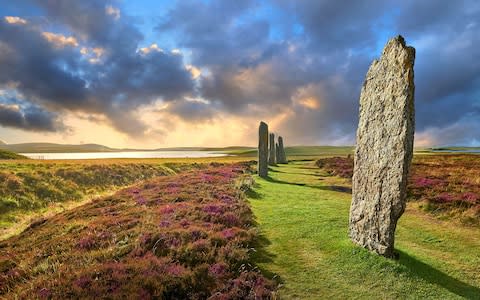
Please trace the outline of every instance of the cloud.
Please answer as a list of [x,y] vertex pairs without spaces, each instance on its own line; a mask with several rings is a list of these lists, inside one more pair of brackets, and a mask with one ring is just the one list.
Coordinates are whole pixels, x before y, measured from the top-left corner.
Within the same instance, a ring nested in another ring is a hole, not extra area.
[[116,8],[111,5],[107,5],[105,9],[106,13],[109,15],[113,16],[114,19],[117,20],[121,17],[120,9]]
[[[146,26],[146,16],[132,18],[121,1],[103,1],[31,0],[41,17],[28,17],[27,13],[0,19],[0,85],[15,83],[15,88],[29,105],[55,114],[78,113],[92,116],[130,137],[153,136],[154,132],[166,133],[189,128],[188,121],[200,127],[221,124],[220,116],[255,123],[261,119],[267,120],[292,143],[354,144],[360,89],[370,62],[380,55],[383,46],[389,38],[400,33],[417,49],[415,72],[417,137],[421,143],[468,143],[479,140],[470,131],[476,128],[476,120],[468,115],[479,115],[480,75],[479,29],[480,5],[476,0],[449,1],[445,0],[408,1],[309,1],[275,0],[260,1],[186,0],[173,2],[155,16],[158,23],[152,34]],[[155,118],[160,119],[157,126],[151,123]],[[456,133],[451,135],[442,134],[442,130]]]
[[[441,128],[458,123],[468,112],[478,112],[480,69],[478,22],[480,15],[480,3],[468,0],[456,2],[446,1],[408,1],[400,2],[373,0],[355,3],[340,1],[301,1],[279,0],[259,3],[246,2],[240,7],[221,1],[195,2],[177,2],[156,29],[162,34],[173,35],[180,46],[191,51],[193,63],[205,70],[199,77],[199,94],[210,101],[212,111],[222,109],[237,116],[262,118],[271,115],[283,116],[276,125],[288,134],[294,143],[354,143],[360,88],[369,65],[380,53],[388,38],[401,32],[417,50],[415,73],[416,86],[417,130],[419,137],[429,128]],[[459,141],[473,140],[472,134],[459,132]],[[225,16],[212,17],[209,11],[225,11]],[[277,18],[268,12],[275,11],[284,18]]]
[[54,114],[43,110],[37,107],[30,107],[22,111],[18,106],[10,105],[0,104],[0,126],[17,128],[29,131],[48,132],[54,132],[58,130],[60,125]]
[[110,124],[119,131],[129,135],[141,138],[148,127],[135,112],[141,106],[158,101],[172,101],[183,97],[192,93],[194,88],[193,75],[184,65],[182,54],[159,51],[139,51],[143,36],[129,17],[123,14],[120,19],[120,9],[108,3],[91,0],[77,1],[55,0],[51,1],[34,1],[46,14],[49,21],[59,32],[46,31],[44,23],[32,21],[20,26],[4,20],[0,24],[0,85],[9,82],[18,82],[17,90],[31,103],[46,110],[60,112],[81,112],[106,116]]
[[27,21],[25,19],[15,16],[5,16],[4,18],[7,23],[12,24],[18,24],[23,25],[27,24]]
[[63,48],[67,46],[73,47],[77,47],[78,46],[78,42],[76,38],[70,36],[68,37],[60,34],[56,34],[51,32],[42,32],[43,37],[48,41],[54,45],[54,47],[59,48]]
[[459,121],[444,126],[434,127],[429,127],[417,134],[415,143],[417,147],[440,146],[444,145],[451,146],[461,145],[466,146],[477,146],[480,142],[480,138],[478,134],[480,130],[480,114],[476,113],[470,113],[462,117],[461,117]]
[[159,111],[162,113],[166,113],[180,118],[184,121],[191,122],[203,122],[208,121],[212,119],[216,116],[218,112],[210,106],[207,102],[196,99],[191,99],[187,100],[183,99],[176,101],[171,102],[166,106]]

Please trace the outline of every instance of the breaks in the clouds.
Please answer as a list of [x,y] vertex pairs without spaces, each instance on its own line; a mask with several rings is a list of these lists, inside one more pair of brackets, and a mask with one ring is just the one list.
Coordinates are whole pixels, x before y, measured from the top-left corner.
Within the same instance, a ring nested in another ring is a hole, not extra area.
[[[24,96],[26,101],[39,106],[47,112],[82,112],[105,115],[113,126],[126,134],[142,136],[147,127],[140,118],[133,117],[133,113],[138,107],[159,100],[170,101],[192,92],[193,80],[191,73],[184,67],[182,55],[157,48],[147,52],[138,50],[143,36],[128,19],[123,20],[111,7],[97,1],[38,1],[39,8],[43,8],[50,25],[46,26],[44,21],[37,18],[5,17],[0,21],[0,85],[4,86],[12,82],[16,83],[16,90]],[[50,28],[56,29],[58,32],[49,32]],[[44,116],[55,115],[51,113]]]
[[[231,120],[248,123],[242,130],[254,130],[257,120],[265,119],[277,130],[281,130],[292,144],[352,144],[357,120],[359,92],[370,61],[379,56],[384,43],[393,35],[402,34],[417,50],[415,73],[417,120],[417,145],[474,144],[479,142],[478,130],[461,130],[480,127],[480,55],[477,49],[480,44],[479,28],[480,6],[476,0],[450,1],[388,1],[372,0],[353,3],[349,1],[292,1],[288,0],[248,1],[177,1],[168,5],[138,2],[125,4],[120,1],[100,1],[32,0],[20,2],[18,12],[3,15],[0,21],[0,90],[13,90],[20,96],[15,104],[0,95],[0,126],[47,132],[66,130],[61,123],[68,114],[88,115],[131,137],[156,138],[191,124],[198,126]],[[133,7],[152,5],[150,15],[138,15]],[[154,20],[155,26],[146,27]],[[167,49],[166,44],[176,47]]]

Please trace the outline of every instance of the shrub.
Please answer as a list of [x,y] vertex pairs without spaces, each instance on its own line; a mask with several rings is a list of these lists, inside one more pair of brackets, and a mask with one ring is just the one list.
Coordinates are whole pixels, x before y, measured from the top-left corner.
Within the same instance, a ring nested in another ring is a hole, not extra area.
[[[239,165],[216,165],[172,176],[160,177],[120,191],[114,195],[90,203],[71,211],[64,212],[19,236],[0,243],[0,257],[9,257],[10,261],[21,261],[21,264],[0,263],[0,298],[10,292],[20,298],[34,297],[58,298],[67,296],[73,298],[100,298],[104,297],[129,299],[141,297],[159,299],[268,299],[276,286],[261,274],[249,260],[249,245],[253,244],[256,236],[251,227],[253,223],[253,215],[235,184],[236,176],[242,174]],[[55,263],[53,272],[32,272],[46,259]],[[179,189],[177,194],[170,193],[172,188]],[[182,202],[177,201],[178,197],[182,197]],[[4,274],[20,274],[14,276]]]

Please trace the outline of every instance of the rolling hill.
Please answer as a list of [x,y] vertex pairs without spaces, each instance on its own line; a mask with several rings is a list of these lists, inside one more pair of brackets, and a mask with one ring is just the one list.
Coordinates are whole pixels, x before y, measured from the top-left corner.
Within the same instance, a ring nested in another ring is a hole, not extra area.
[[44,153],[51,152],[49,153],[68,152],[104,152],[121,151],[119,150],[96,144],[90,144],[76,145],[66,144],[44,143],[23,143],[19,144],[0,144],[0,149],[20,153]]
[[0,159],[28,159],[28,158],[22,155],[20,155],[16,153],[10,151],[2,150],[0,148]]

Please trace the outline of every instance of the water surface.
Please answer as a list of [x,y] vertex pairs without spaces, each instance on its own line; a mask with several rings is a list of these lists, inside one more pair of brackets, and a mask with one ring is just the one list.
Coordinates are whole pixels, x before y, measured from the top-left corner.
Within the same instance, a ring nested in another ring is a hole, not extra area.
[[228,156],[226,155],[228,154],[204,151],[127,151],[123,152],[93,152],[71,153],[20,153],[23,155],[33,159],[82,159],[98,159],[121,158],[193,158],[216,157]]

